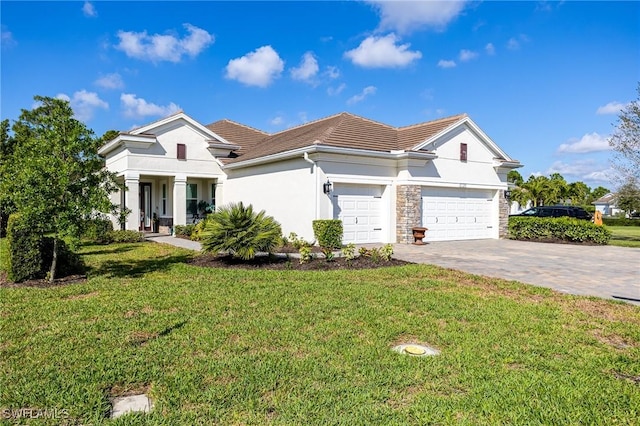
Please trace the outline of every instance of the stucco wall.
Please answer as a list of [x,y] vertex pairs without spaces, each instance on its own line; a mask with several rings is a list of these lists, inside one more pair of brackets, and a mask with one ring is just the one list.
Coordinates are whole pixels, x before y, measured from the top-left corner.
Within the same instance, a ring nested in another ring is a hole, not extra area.
[[308,240],[313,240],[312,220],[316,218],[316,196],[323,195],[320,187],[321,181],[316,176],[313,166],[301,158],[281,162],[276,164],[270,164],[255,166],[249,169],[230,170],[224,188],[224,204],[241,201],[247,204],[252,204],[255,210],[265,210],[267,214],[274,217],[282,226],[283,233],[287,235],[292,231]]

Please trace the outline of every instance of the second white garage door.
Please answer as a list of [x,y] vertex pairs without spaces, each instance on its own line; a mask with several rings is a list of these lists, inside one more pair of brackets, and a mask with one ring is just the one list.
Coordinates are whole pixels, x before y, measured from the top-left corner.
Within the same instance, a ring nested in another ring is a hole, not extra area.
[[335,185],[333,194],[334,218],[339,219],[343,222],[343,244],[354,243],[358,244],[382,242],[383,236],[383,217],[382,187],[371,185],[344,185]]
[[493,211],[493,191],[487,190],[439,189],[429,189],[425,188],[422,192],[423,199],[422,204],[422,223],[428,230],[426,236],[426,241],[437,241],[494,238],[495,233],[494,224],[494,218],[497,213]]

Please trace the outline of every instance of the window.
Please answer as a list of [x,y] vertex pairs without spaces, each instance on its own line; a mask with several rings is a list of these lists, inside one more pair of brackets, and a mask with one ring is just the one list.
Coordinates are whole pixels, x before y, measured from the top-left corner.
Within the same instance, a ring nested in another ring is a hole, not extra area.
[[182,160],[186,160],[186,145],[184,144],[177,144],[177,159]]
[[461,143],[460,146],[460,161],[467,161],[467,144],[465,143]]
[[162,198],[161,196],[162,202],[162,208],[161,213],[162,215],[166,215],[167,213],[167,184],[162,184]]
[[187,213],[193,216],[197,215],[198,211],[197,204],[198,204],[197,197],[197,184],[187,183],[186,188],[186,207]]
[[212,183],[211,186],[211,208],[213,213],[215,211],[216,201],[216,188],[217,184],[216,183]]

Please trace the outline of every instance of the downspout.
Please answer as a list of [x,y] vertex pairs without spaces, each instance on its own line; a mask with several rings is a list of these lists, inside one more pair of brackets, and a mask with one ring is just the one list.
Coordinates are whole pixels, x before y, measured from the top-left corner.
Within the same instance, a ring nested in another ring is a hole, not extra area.
[[314,192],[315,196],[314,195],[315,209],[315,219],[319,219],[319,202],[318,197],[319,197],[318,193],[319,189],[319,173],[317,173],[317,166],[316,162],[310,159],[307,152],[303,152],[303,160],[309,163],[313,166],[313,172],[315,175],[315,188]]

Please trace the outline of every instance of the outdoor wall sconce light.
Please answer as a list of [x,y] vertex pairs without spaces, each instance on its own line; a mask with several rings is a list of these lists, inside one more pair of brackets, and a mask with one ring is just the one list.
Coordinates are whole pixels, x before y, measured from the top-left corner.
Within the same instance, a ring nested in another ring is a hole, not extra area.
[[506,200],[510,200],[511,192],[510,190],[505,190],[504,192],[504,196]]
[[331,191],[332,187],[332,183],[327,179],[327,182],[323,184],[323,190],[324,194],[329,194]]

